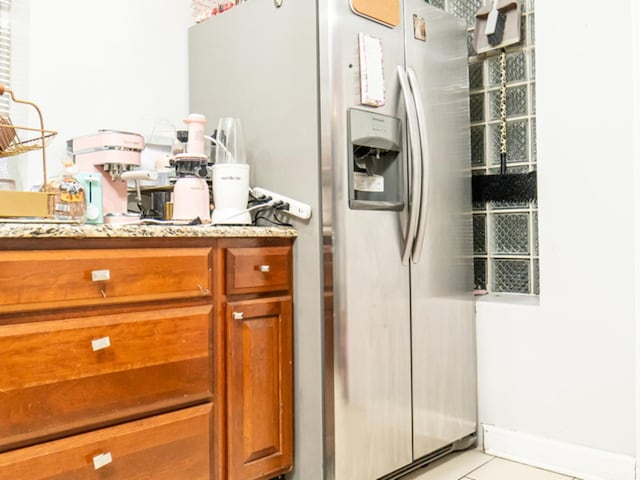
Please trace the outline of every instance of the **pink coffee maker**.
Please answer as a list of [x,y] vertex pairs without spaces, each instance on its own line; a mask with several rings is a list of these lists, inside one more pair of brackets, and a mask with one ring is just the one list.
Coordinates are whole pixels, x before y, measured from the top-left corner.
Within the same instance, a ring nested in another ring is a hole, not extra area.
[[71,153],[80,172],[96,172],[102,175],[102,200],[104,219],[104,223],[130,223],[139,221],[139,214],[129,214],[127,203],[127,181],[145,178],[150,172],[133,171],[141,162],[141,153],[145,146],[144,137],[138,134],[111,130],[99,130],[98,133],[74,138],[67,141],[67,150]]

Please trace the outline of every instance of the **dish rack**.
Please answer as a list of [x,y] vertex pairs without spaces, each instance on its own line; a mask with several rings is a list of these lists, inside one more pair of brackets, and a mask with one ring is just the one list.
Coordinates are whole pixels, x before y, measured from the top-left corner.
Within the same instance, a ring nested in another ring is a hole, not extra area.
[[[9,115],[0,115],[0,158],[14,156],[33,151],[42,150],[43,188],[47,181],[46,160],[46,147],[57,134],[57,132],[45,129],[42,113],[37,105],[32,102],[16,98],[12,90],[0,83],[0,95],[8,94],[13,102],[27,105],[35,109],[39,118],[40,128],[13,125]],[[42,192],[32,192],[0,191],[0,217],[50,217],[48,205],[48,199],[51,194]]]

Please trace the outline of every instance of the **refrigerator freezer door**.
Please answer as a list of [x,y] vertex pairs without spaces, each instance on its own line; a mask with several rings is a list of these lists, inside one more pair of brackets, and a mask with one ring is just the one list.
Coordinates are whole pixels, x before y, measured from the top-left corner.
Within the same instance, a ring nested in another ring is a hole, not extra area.
[[[333,322],[326,340],[332,349],[326,371],[332,395],[326,400],[327,452],[327,480],[373,480],[412,462],[409,269],[401,264],[404,231],[397,211],[355,210],[349,208],[348,153],[347,121],[349,109],[354,108],[402,119],[402,131],[406,133],[405,114],[398,83],[396,67],[404,63],[404,40],[401,28],[392,29],[353,14],[345,0],[330,0],[319,4],[328,6],[327,20],[320,23],[320,50],[328,49],[326,59],[321,59],[321,101],[323,117],[323,194],[325,229],[330,232],[333,275],[333,315],[327,322]],[[384,107],[373,108],[360,105],[358,38],[360,32],[378,38],[382,43],[386,100]],[[406,164],[406,145],[402,142],[402,163]]]
[[410,27],[405,35],[407,67],[414,70],[425,113],[429,159],[429,195],[425,213],[426,224],[420,262],[411,265],[412,317],[412,351],[414,460],[476,431],[476,400],[474,322],[472,291],[472,243],[470,181],[468,88],[466,29],[462,21],[438,9],[428,6],[421,0],[407,0],[405,14],[406,25],[413,25],[414,14],[425,20],[426,42],[416,38]]

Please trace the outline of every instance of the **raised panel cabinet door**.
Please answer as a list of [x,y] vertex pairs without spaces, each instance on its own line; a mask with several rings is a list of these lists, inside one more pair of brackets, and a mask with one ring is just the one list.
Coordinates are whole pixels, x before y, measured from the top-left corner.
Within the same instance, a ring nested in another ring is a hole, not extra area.
[[292,349],[292,303],[290,297],[271,298],[229,303],[226,308],[228,352],[227,363],[228,459],[228,480],[250,480],[267,479],[290,470],[293,459]]

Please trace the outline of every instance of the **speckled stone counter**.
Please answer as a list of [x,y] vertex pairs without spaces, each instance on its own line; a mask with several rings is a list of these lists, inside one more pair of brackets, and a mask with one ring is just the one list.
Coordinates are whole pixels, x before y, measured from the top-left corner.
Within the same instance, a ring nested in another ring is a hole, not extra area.
[[295,228],[285,227],[224,226],[198,225],[193,226],[173,225],[97,225],[50,223],[0,223],[0,239],[5,238],[127,238],[144,237],[149,238],[182,237],[292,237],[297,236]]

